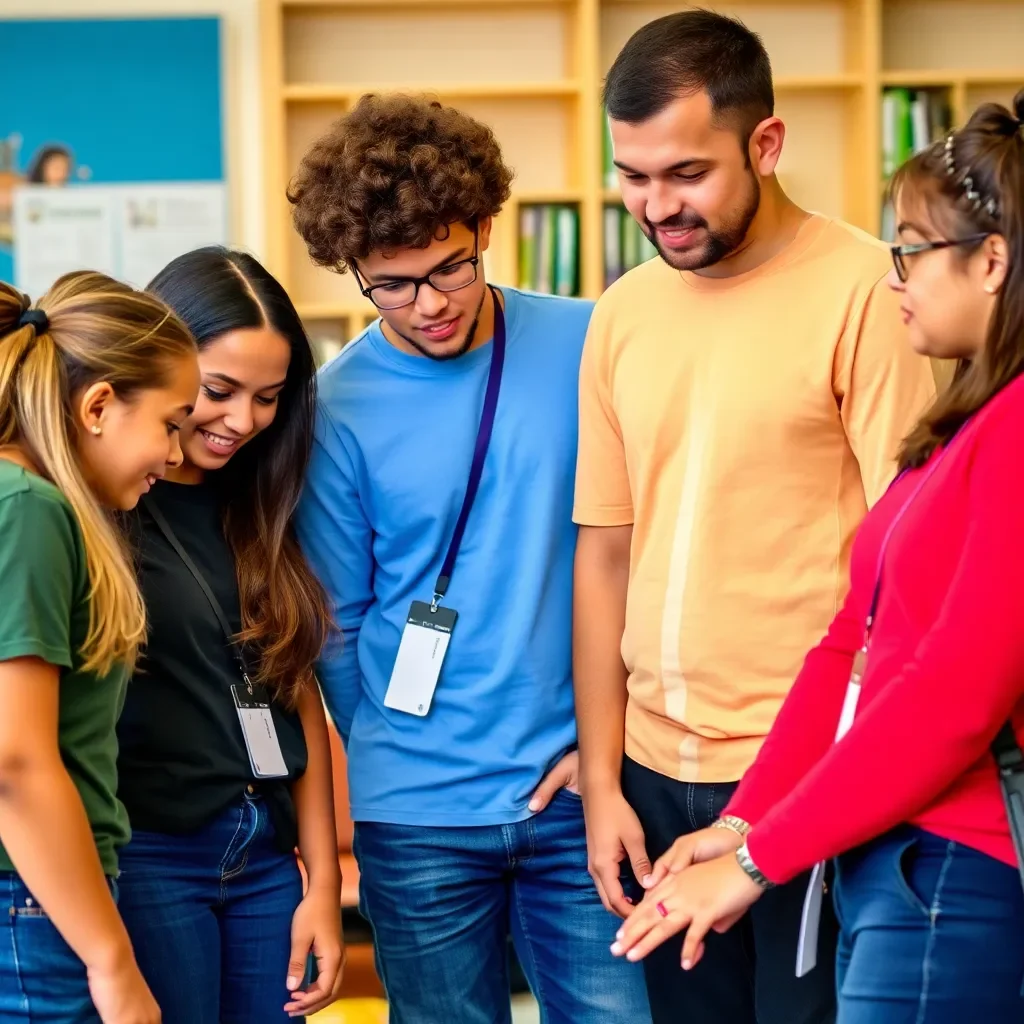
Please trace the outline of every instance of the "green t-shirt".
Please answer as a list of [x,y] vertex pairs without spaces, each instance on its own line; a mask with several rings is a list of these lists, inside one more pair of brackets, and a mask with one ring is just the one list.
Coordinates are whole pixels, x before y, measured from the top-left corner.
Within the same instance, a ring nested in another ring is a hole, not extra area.
[[[115,727],[124,702],[128,674],[120,667],[104,677],[82,672],[79,652],[89,625],[89,582],[84,544],[74,511],[62,493],[51,484],[6,459],[0,459],[0,661],[32,655],[60,668],[58,743],[63,762],[83,801],[105,873],[117,875],[117,851],[130,836],[126,811],[117,797],[117,745]],[[0,844],[0,870],[15,870],[5,850]]]

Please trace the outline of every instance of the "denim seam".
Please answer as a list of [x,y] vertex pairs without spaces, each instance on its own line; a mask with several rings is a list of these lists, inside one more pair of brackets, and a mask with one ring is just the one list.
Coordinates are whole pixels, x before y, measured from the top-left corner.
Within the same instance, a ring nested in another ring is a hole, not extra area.
[[24,984],[20,962],[16,926],[16,900],[15,894],[16,888],[14,876],[9,877],[8,886],[12,918],[10,930],[12,949],[13,964],[18,983],[21,1006],[23,1011],[28,1017],[32,1014]]
[[247,848],[245,849],[241,863],[237,868],[227,871],[226,866],[244,824],[247,806],[242,806],[239,812],[239,821],[231,840],[226,848],[220,864],[221,883],[220,888],[220,896],[222,903],[227,897],[224,884],[244,869],[247,859]]
[[530,961],[531,973],[533,977],[533,983],[536,989],[534,996],[540,1008],[540,1017],[542,1024],[547,1020],[547,1006],[544,994],[541,976],[534,952],[533,943],[528,929],[526,916],[523,911],[518,885],[513,884],[513,889],[517,914],[519,918],[523,933],[525,950]]
[[696,820],[693,800],[695,788],[692,784],[687,786],[686,794],[687,808],[687,812],[689,817],[691,828],[698,831],[699,826]]
[[715,783],[710,783],[708,789],[707,820],[707,825],[710,826],[714,820],[714,809]]
[[947,846],[946,855],[936,883],[936,888],[929,914],[930,920],[929,933],[922,964],[922,987],[916,1024],[925,1024],[930,983],[933,967],[932,959],[937,936],[937,926],[941,911],[941,896],[947,873],[951,865],[956,846],[952,841]]

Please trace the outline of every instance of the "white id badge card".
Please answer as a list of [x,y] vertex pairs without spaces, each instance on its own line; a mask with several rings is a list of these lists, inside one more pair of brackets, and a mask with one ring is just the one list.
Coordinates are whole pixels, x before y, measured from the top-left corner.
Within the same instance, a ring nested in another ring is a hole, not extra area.
[[414,601],[411,606],[384,701],[384,707],[422,717],[429,711],[458,613],[451,608],[439,607],[435,610],[426,602]]
[[816,967],[816,961],[820,920],[824,890],[824,863],[820,862],[813,868],[804,901],[798,940],[796,974],[798,978],[803,977]]
[[234,684],[231,689],[253,772],[259,778],[278,778],[287,776],[288,772],[281,749],[269,704],[257,691],[250,693],[246,687]]
[[[796,977],[803,977],[815,967],[822,905],[824,893],[824,879],[825,865],[820,861],[813,869],[803,904],[797,952]],[[834,742],[843,738],[853,725],[860,696],[863,665],[855,661],[854,673],[848,684]]]

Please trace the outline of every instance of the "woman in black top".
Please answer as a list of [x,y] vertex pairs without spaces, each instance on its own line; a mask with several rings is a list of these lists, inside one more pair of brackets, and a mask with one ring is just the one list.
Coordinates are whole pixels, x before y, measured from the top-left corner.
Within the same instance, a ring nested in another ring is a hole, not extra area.
[[[119,794],[129,813],[134,836],[121,857],[120,906],[144,975],[162,1009],[164,1024],[269,1024],[314,1012],[336,997],[342,958],[340,891],[329,744],[324,709],[312,670],[330,629],[326,598],[297,547],[291,524],[311,445],[315,404],[315,364],[308,340],[293,306],[278,282],[250,255],[207,247],[173,261],[148,287],[186,323],[200,347],[201,386],[195,411],[180,434],[184,463],[155,486],[129,522],[150,622],[149,634],[119,725]],[[295,846],[309,877],[305,897]],[[319,977],[304,979],[307,961],[317,965]]]

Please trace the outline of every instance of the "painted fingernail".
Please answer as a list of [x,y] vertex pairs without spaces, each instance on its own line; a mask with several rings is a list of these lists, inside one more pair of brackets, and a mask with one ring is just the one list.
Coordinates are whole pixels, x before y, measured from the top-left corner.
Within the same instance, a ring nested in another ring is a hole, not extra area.
[[627,896],[624,897],[625,902],[631,905],[635,905],[633,899]]
[[622,951],[622,947],[620,942],[616,941],[611,947],[611,951],[613,955],[620,955]]
[[645,886],[649,885],[651,880],[651,875],[647,873],[642,880],[642,884]]
[[528,810],[535,812],[539,809],[539,801],[533,799],[528,805]]
[[627,957],[630,961],[634,961],[638,958],[638,954],[637,950],[633,949],[628,952]]
[[616,934],[616,940],[621,941],[624,936],[624,929],[620,929]]
[[690,970],[692,966],[692,961],[686,959],[682,961],[682,968],[685,970]]

